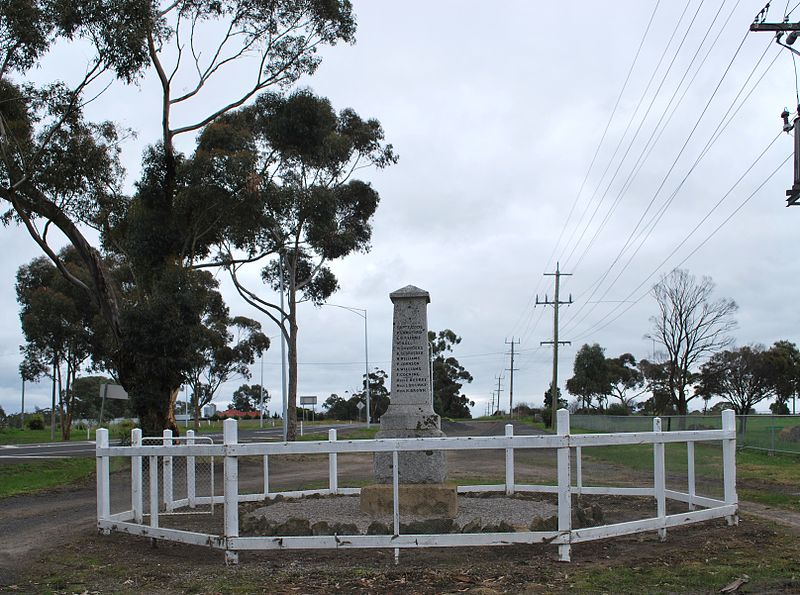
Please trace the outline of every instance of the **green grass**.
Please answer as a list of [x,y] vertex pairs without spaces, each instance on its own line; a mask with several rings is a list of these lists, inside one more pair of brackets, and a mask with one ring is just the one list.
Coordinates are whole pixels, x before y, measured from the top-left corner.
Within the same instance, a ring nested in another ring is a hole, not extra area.
[[70,458],[66,459],[43,460],[29,463],[9,464],[0,466],[0,498],[21,494],[27,494],[53,487],[72,483],[90,476],[94,473],[96,462],[94,458]]

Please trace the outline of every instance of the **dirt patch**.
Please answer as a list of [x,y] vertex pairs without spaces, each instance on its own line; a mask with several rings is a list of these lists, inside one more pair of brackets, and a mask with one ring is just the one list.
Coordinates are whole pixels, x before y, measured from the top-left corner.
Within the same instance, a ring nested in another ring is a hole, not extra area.
[[729,527],[721,520],[668,531],[668,540],[661,544],[654,532],[573,546],[571,564],[558,563],[554,546],[514,546],[487,548],[404,550],[396,567],[391,550],[361,550],[306,552],[242,553],[239,566],[225,567],[220,551],[163,542],[152,548],[149,540],[123,535],[100,536],[82,530],[56,552],[35,559],[30,571],[15,578],[17,592],[176,593],[396,593],[400,594],[465,592],[475,594],[562,592],[698,593],[715,592],[744,573],[751,579],[739,592],[796,592],[800,587],[796,564],[800,550],[796,540],[770,524],[746,517],[738,527]]

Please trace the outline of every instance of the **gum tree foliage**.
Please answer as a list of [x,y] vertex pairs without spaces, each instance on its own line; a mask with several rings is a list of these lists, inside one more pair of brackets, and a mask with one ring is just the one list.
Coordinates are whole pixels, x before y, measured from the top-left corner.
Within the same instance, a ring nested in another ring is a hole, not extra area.
[[[377,423],[382,415],[386,412],[390,403],[390,393],[386,385],[388,374],[382,369],[375,368],[375,372],[369,372],[370,403],[370,419],[372,423]],[[366,392],[363,387],[362,390],[353,394],[351,398],[361,402],[366,404]],[[362,388],[366,383],[366,374],[362,376]],[[365,409],[362,415],[366,415]]]
[[456,358],[448,354],[461,342],[461,338],[448,328],[437,333],[429,331],[428,336],[433,362],[433,396],[435,412],[441,416],[455,418],[471,418],[470,407],[475,404],[460,392],[464,383],[471,383],[474,377],[460,364]]
[[[329,101],[306,90],[298,90],[287,96],[270,93],[261,95],[253,105],[229,114],[203,131],[194,159],[187,166],[191,172],[192,196],[206,196],[235,205],[241,200],[247,205],[230,233],[217,236],[217,256],[202,266],[227,266],[236,289],[247,302],[270,318],[279,328],[288,345],[288,436],[291,441],[296,436],[298,305],[306,301],[321,306],[338,288],[338,280],[327,264],[355,252],[368,251],[372,233],[371,220],[379,201],[379,194],[368,184],[352,177],[362,167],[385,167],[396,161],[391,145],[383,144],[383,131],[378,120],[363,120],[350,108],[335,113]],[[260,280],[277,292],[284,288],[285,303],[248,284],[244,273],[253,267],[260,267]]]
[[327,419],[350,420],[358,419],[358,410],[356,405],[359,401],[358,397],[354,396],[347,399],[341,397],[337,394],[333,393],[323,402],[322,406],[325,411],[325,415]]
[[261,330],[261,324],[254,320],[239,316],[231,318],[222,298],[217,294],[214,301],[214,308],[209,309],[205,317],[200,341],[194,362],[187,375],[187,384],[191,392],[190,404],[193,410],[196,429],[199,429],[202,408],[212,402],[214,396],[221,385],[234,377],[249,379],[251,375],[250,366],[269,348],[270,340]]
[[[645,390],[651,394],[650,398],[639,404],[642,412],[651,415],[658,415],[675,414],[675,409],[669,387],[669,362],[658,362],[641,359],[638,368],[642,372]],[[696,381],[696,373],[690,376],[692,382]]]
[[[252,385],[244,384],[236,389],[233,394],[233,399],[229,406],[230,408],[245,412],[255,412],[259,411],[259,406],[261,402],[261,385],[257,384]],[[263,402],[265,410],[270,397],[269,393],[265,388],[263,391]]]
[[730,334],[736,326],[734,315],[738,308],[734,301],[724,298],[713,300],[714,283],[710,277],[697,278],[686,270],[676,269],[662,277],[652,290],[658,309],[658,314],[651,318],[652,330],[648,336],[662,346],[666,354],[667,390],[678,415],[688,415],[688,402],[699,395],[689,393],[688,389],[693,381],[693,374],[703,360],[730,345],[733,340]]
[[[24,360],[21,368],[27,380],[35,380],[45,375],[51,375],[54,385],[54,396],[58,395],[57,405],[61,428],[62,439],[69,440],[72,419],[75,414],[76,395],[74,389],[76,377],[96,347],[95,324],[98,313],[92,302],[88,301],[80,290],[63,277],[49,259],[40,256],[18,270],[16,285],[17,300],[20,306],[20,320],[26,343],[21,348]],[[86,279],[85,272],[73,249],[65,248],[59,253],[59,257],[73,276]]]
[[[542,415],[543,421],[546,427],[553,427],[552,412],[552,385],[544,392],[544,405],[542,411]],[[557,387],[557,399],[558,409],[566,408],[568,405],[567,400],[563,398],[560,387]]]
[[598,404],[602,409],[602,402],[611,392],[611,383],[603,348],[596,343],[591,345],[585,344],[577,351],[573,366],[573,376],[566,381],[566,388],[572,394],[579,397],[583,402],[583,409],[588,410],[592,405],[593,400],[597,398]]
[[[0,3],[0,200],[5,201],[4,223],[22,225],[68,281],[83,291],[103,315],[110,339],[108,357],[119,379],[131,395],[143,429],[149,434],[170,426],[177,431],[172,412],[179,388],[186,379],[200,336],[208,282],[194,268],[220,240],[250,217],[252,193],[193,194],[184,156],[174,146],[178,137],[195,134],[267,89],[284,89],[319,65],[318,48],[341,41],[352,42],[356,24],[348,0],[15,0]],[[110,85],[118,87],[140,81],[152,75],[161,90],[161,105],[152,111],[142,110],[136,125],[146,129],[149,121],[159,123],[160,133],[145,154],[142,175],[132,196],[122,195],[124,175],[117,158],[125,133],[112,123],[89,121],[84,109]],[[55,50],[70,57],[73,49],[87,60],[74,80],[53,79],[38,86],[24,81]],[[72,274],[51,244],[50,230],[56,227],[76,251],[89,276],[84,280]],[[104,262],[102,252],[123,257],[128,273],[118,285]],[[86,227],[100,231],[101,245],[93,245]],[[221,85],[218,77],[236,71],[236,78]],[[238,65],[253,68],[247,77]]]
[[800,385],[800,352],[795,344],[786,340],[781,340],[774,343],[772,347],[767,351],[767,360],[772,373],[775,396],[775,402],[769,406],[774,414],[789,414],[788,400],[792,398],[792,413],[796,413],[795,401]]
[[610,396],[619,399],[620,405],[630,411],[634,406],[635,400],[645,392],[644,385],[644,375],[638,367],[635,357],[629,353],[625,353],[615,358],[606,358],[606,365],[609,383]]
[[[697,392],[702,395],[718,396],[731,405],[737,415],[744,416],[750,413],[756,404],[775,395],[775,384],[774,370],[770,365],[770,354],[759,344],[715,353],[701,367]],[[744,432],[746,420],[743,416],[740,420],[740,431]]]

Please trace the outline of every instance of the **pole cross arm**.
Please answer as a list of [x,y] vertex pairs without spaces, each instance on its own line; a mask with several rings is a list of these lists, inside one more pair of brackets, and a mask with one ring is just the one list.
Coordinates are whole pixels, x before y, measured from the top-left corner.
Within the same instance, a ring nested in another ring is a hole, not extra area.
[[752,23],[750,26],[750,31],[758,32],[759,31],[779,32],[790,31],[800,31],[800,22],[794,23],[783,22],[781,23]]

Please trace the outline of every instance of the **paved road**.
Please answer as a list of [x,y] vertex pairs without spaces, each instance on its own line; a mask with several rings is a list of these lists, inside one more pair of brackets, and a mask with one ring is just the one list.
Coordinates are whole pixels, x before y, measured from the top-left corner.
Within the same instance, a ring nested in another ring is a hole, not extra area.
[[[50,443],[10,445],[0,445],[0,464],[9,464],[30,462],[39,459],[59,459],[77,457],[93,457],[95,452],[95,441],[71,441]],[[239,432],[239,442],[258,442],[279,440],[282,436],[282,430],[280,426],[272,427],[266,426],[262,429],[244,429]],[[352,429],[364,427],[365,423],[355,423],[351,424],[329,424],[309,426],[304,427],[304,435],[319,434],[321,439],[325,437],[329,429]],[[220,443],[222,439],[222,433],[203,433],[198,436],[212,438],[215,443]]]

